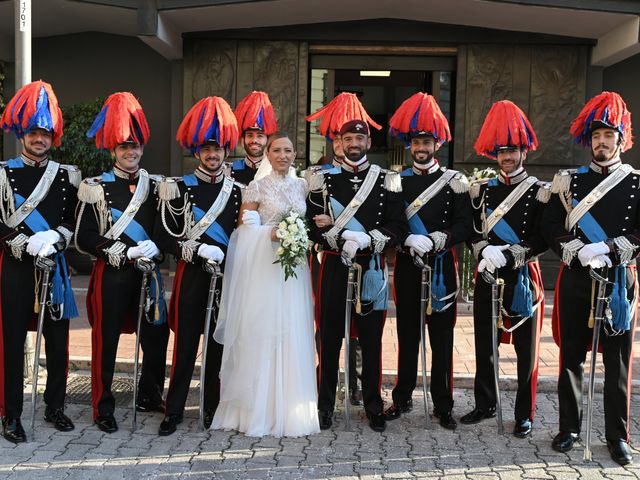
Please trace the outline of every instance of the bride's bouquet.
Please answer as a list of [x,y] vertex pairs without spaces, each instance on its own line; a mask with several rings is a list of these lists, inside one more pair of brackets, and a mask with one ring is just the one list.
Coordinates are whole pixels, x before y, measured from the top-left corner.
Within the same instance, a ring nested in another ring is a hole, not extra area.
[[285,281],[292,277],[298,278],[295,270],[297,266],[302,265],[307,261],[307,253],[309,246],[309,242],[308,231],[305,219],[296,210],[291,210],[283,216],[276,228],[276,236],[279,240],[280,246],[276,252],[278,259],[272,263],[281,263],[285,276]]

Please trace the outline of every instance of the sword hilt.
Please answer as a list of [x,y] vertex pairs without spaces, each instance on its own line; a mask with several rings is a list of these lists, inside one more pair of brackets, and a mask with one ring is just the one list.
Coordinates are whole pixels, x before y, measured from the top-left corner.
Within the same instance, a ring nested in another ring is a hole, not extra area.
[[219,263],[212,260],[208,260],[203,263],[203,268],[207,273],[216,277],[220,277],[222,276],[221,269]]
[[144,257],[140,257],[135,260],[134,265],[135,268],[140,271],[144,274],[149,273],[155,269],[155,263],[151,259]]

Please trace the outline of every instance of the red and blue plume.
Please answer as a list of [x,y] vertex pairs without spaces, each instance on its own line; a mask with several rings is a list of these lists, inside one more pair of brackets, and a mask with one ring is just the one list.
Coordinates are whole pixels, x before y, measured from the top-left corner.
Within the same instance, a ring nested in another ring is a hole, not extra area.
[[529,151],[537,150],[538,141],[532,126],[523,111],[511,101],[505,100],[494,103],[486,117],[474,146],[476,153],[496,160],[498,150],[507,147],[511,147]]
[[266,135],[270,135],[274,133],[278,130],[276,116],[271,102],[267,93],[260,91],[253,91],[239,102],[236,107],[235,114],[238,126],[242,132],[251,129],[258,129],[263,131]]
[[576,142],[589,147],[591,143],[592,124],[596,123],[605,125],[619,132],[621,136],[621,151],[624,152],[633,146],[631,116],[626,104],[622,98],[618,93],[605,91],[590,100],[583,108],[579,115],[574,120],[571,125],[570,132]]
[[95,137],[96,147],[109,150],[113,150],[120,144],[131,141],[144,146],[150,137],[150,132],[145,114],[138,100],[129,92],[118,92],[109,96],[87,133],[88,138]]
[[176,137],[181,146],[195,152],[206,142],[214,141],[219,145],[226,148],[235,148],[239,136],[236,118],[229,104],[221,97],[210,96],[202,99],[195,104],[186,115],[179,128]]
[[63,117],[55,94],[50,84],[40,80],[28,84],[19,89],[15,96],[10,100],[5,109],[0,120],[1,129],[13,131],[17,138],[22,138],[25,134],[34,129],[39,128],[52,132],[52,145],[56,147],[60,146],[63,133]]
[[338,95],[326,105],[312,114],[308,115],[305,119],[310,122],[318,119],[322,119],[318,127],[320,133],[330,140],[333,140],[334,136],[337,135],[341,128],[346,122],[354,120],[362,120],[378,130],[383,128],[373,120],[368,114],[361,103],[358,99],[356,94],[347,92],[343,92]]
[[406,146],[410,146],[412,134],[420,132],[433,136],[438,146],[450,141],[451,137],[448,121],[442,112],[434,97],[422,92],[418,92],[405,100],[395,112],[389,121],[390,133],[397,138],[404,142]]

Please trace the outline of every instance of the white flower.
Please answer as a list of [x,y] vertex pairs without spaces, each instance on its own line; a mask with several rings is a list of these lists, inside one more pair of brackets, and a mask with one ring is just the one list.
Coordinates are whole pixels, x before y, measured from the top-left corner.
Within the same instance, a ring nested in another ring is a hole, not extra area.
[[299,231],[298,227],[295,223],[288,226],[288,230],[293,233],[297,233]]
[[279,247],[277,250],[277,254],[278,256],[282,256],[285,252],[285,249],[283,247]]

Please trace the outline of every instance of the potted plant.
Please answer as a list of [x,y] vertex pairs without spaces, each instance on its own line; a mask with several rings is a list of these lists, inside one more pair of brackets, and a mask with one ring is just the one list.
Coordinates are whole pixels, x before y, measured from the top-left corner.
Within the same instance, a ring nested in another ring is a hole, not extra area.
[[[95,118],[98,114],[104,102],[104,98],[96,98],[95,100],[61,107],[63,112],[64,128],[64,133],[61,146],[52,150],[51,157],[58,162],[75,165],[81,170],[83,178],[97,175],[109,169],[112,163],[110,153],[96,148],[93,140],[88,138],[86,134]],[[77,252],[73,243],[68,250],[67,257],[72,272],[76,274],[89,274],[93,263],[93,258]]]

